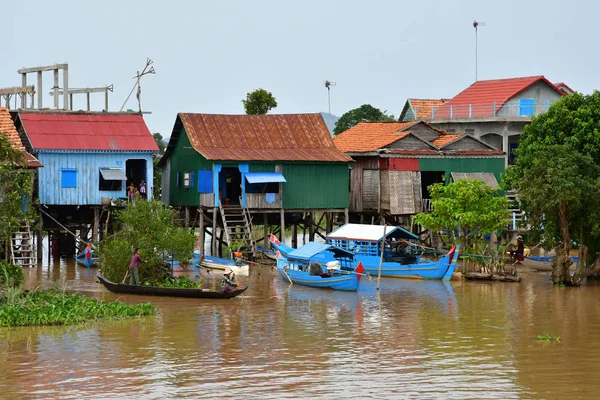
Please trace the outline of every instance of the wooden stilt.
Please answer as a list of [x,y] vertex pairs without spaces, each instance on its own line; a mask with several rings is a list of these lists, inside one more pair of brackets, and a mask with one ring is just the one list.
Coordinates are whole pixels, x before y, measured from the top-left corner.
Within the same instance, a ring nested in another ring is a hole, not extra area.
[[265,249],[268,249],[269,238],[268,237],[269,234],[268,217],[267,213],[263,213],[263,233],[264,237],[263,246]]
[[327,212],[325,213],[326,221],[326,227],[327,233],[329,233],[333,231],[333,213],[329,212]]
[[216,206],[213,210],[212,232],[211,239],[211,254],[216,257],[217,249],[216,233],[217,227],[217,209]]
[[283,242],[284,238],[285,227],[284,214],[284,208],[280,209],[280,225],[279,240]]
[[296,248],[298,247],[297,242],[297,223],[293,223],[291,227],[292,227],[292,247]]
[[315,219],[314,217],[315,215],[313,211],[309,212],[309,224],[310,222],[309,229],[309,241],[314,241],[315,237]]
[[96,244],[100,241],[99,235],[100,229],[100,210],[98,207],[94,207],[94,222],[93,239]]
[[38,211],[39,224],[38,229],[36,241],[37,241],[37,256],[38,260],[42,260],[43,254],[43,216],[41,212],[42,211]]
[[199,250],[202,255],[205,251],[204,247],[205,237],[205,223],[204,212],[202,208],[199,208],[198,212],[200,213],[199,218],[200,216],[199,225]]
[[349,223],[349,212],[348,208],[345,208],[344,211],[345,224]]
[[[223,243],[224,229],[221,229],[220,232],[219,238],[218,253],[218,257],[223,257]],[[229,258],[229,255],[228,256]]]
[[185,213],[185,229],[189,229],[190,219],[190,214],[189,207],[185,206],[187,207],[184,207]]

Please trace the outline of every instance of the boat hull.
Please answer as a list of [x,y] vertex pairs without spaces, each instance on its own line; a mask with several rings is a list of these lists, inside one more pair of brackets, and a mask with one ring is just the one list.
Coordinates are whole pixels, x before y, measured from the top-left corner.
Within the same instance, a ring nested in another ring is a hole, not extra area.
[[199,266],[205,268],[222,272],[227,268],[229,268],[237,275],[247,275],[249,272],[249,264],[243,263],[238,265],[232,260],[217,257],[205,256],[200,264],[201,255],[195,252],[192,259],[189,263],[183,264],[177,260],[166,259],[171,266],[171,270],[175,272],[186,272],[196,271]]
[[317,276],[311,276],[307,273],[293,270],[284,271],[280,266],[277,269],[282,279],[287,282],[291,281],[295,284],[316,288],[350,291],[357,291],[359,284],[356,274],[341,275],[324,278]]
[[[526,257],[521,261],[519,261],[522,265],[528,268],[538,271],[551,271],[553,270],[552,266],[552,262],[555,257]],[[575,271],[576,265],[574,262],[569,269],[571,271]]]
[[76,262],[88,268],[92,268],[92,267],[96,266],[99,261],[99,257],[92,257],[91,259],[87,259],[83,254],[81,254],[76,257]]
[[114,283],[105,278],[99,271],[97,275],[99,281],[110,291],[115,293],[140,295],[155,296],[182,297],[189,298],[226,299],[235,297],[247,290],[247,286],[230,291],[225,293],[212,290],[201,289],[173,288],[169,288],[146,286]]

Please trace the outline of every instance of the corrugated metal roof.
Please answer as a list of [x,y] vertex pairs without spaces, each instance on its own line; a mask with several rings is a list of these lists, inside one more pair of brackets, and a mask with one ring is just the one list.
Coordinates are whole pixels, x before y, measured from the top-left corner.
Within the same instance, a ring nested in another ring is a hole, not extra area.
[[445,134],[447,135],[442,135],[436,139],[432,141],[432,144],[439,148],[441,148],[450,143],[453,142],[458,139],[465,135],[466,134]]
[[16,129],[11,116],[9,110],[3,107],[0,107],[0,132],[4,133],[14,148],[20,150],[24,152],[27,163],[29,167],[44,167],[34,156],[29,153],[25,151],[25,148],[22,142]]
[[495,176],[493,173],[469,173],[451,172],[451,174],[453,181],[464,180],[464,179],[477,180],[482,181],[488,185],[493,189],[498,189],[499,185]]
[[335,145],[341,150],[345,152],[367,152],[376,150],[384,147],[404,137],[409,133],[401,132],[421,121],[412,121],[408,122],[366,122],[360,123],[333,138]]
[[380,241],[384,236],[384,228],[386,237],[395,231],[400,229],[404,233],[415,239],[418,237],[400,227],[394,226],[373,225],[353,224],[348,223],[327,235],[327,239],[355,240],[372,241]]
[[104,180],[127,180],[127,177],[122,169],[114,169],[110,168],[112,169],[100,169],[100,172]]
[[20,112],[19,117],[34,150],[84,150],[89,151],[93,150],[112,151],[159,151],[151,133],[147,127],[141,115],[137,114],[103,114],[74,112],[54,113],[26,113]]
[[261,183],[275,183],[282,182],[280,183],[286,182],[286,180],[282,173],[278,172],[254,172],[252,173],[245,173],[244,175],[246,179],[250,184]]
[[[178,113],[178,118],[182,124],[194,149],[209,160],[264,161],[305,161],[348,162],[353,160],[336,148],[321,114],[222,115],[210,114]],[[179,134],[178,123],[176,122],[172,137]]]

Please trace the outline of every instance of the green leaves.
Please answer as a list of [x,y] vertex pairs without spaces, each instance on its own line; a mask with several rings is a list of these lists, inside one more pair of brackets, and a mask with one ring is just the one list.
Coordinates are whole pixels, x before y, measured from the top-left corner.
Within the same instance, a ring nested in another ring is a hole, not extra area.
[[349,111],[342,115],[336,124],[333,132],[335,136],[351,128],[361,122],[392,122],[397,121],[393,115],[387,115],[386,112],[367,104],[365,104],[357,108]]
[[272,109],[277,107],[277,102],[272,93],[267,91],[263,89],[256,89],[255,91],[248,93],[246,99],[242,101],[246,114],[251,115],[261,115],[266,114]]

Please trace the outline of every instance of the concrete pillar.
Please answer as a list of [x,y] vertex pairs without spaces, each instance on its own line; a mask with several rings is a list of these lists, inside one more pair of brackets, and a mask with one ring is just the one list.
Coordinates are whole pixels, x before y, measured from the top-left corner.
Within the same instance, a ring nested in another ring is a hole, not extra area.
[[68,91],[69,87],[68,82],[68,65],[65,65],[65,67],[63,70],[63,103],[64,101],[63,107],[65,110],[69,110],[69,102]]
[[[25,93],[21,98],[21,108],[26,108],[27,106],[27,96]],[[26,74],[22,74],[22,86],[24,89],[27,85],[27,76]]]
[[[73,108],[73,94],[71,94],[73,93],[69,94],[69,104],[70,104],[69,108],[72,112]],[[88,110],[89,112],[89,109]]]
[[199,239],[200,245],[199,249],[201,254],[205,253],[204,245],[205,239],[205,224],[204,213],[202,208],[199,208],[200,217],[199,222]]
[[505,134],[504,136],[503,134],[503,144],[502,149],[505,153],[505,167],[509,166],[508,165],[509,153],[509,136]]
[[216,257],[217,249],[216,231],[217,229],[217,207],[213,208],[213,221],[211,240],[211,254]]
[[42,109],[43,107],[43,99],[42,76],[42,72],[38,70],[37,75],[37,84],[38,104],[38,109]]
[[[90,92],[86,93],[86,97],[87,111],[90,111],[91,110],[90,97],[90,93],[88,93]],[[72,104],[71,105],[72,107]]]
[[[108,88],[106,88],[105,91],[105,111],[108,112],[109,110],[108,111],[109,106],[108,99]],[[88,95],[89,97],[89,94]],[[89,105],[88,106],[89,108]]]
[[[54,82],[53,88],[54,108],[58,110],[59,104],[58,98],[59,78],[59,72],[58,68],[53,70]],[[66,92],[66,88],[64,88],[63,90],[65,94]]]

